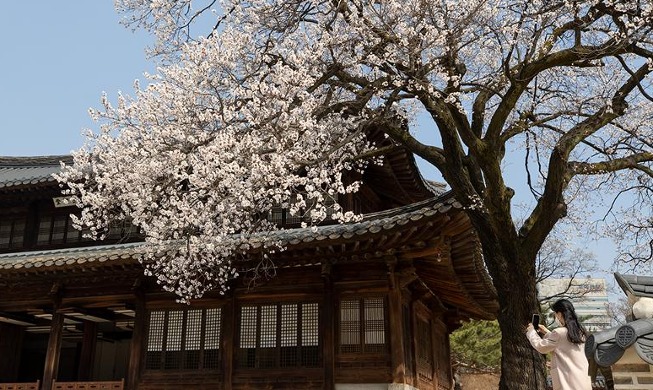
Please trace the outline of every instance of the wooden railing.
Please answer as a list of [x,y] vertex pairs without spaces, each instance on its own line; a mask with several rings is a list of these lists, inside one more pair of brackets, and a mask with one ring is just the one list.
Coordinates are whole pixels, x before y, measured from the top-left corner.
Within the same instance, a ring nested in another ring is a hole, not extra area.
[[86,382],[88,381],[80,382],[61,382],[53,381],[52,390],[124,390],[124,379],[118,381],[102,381]]
[[0,390],[39,390],[40,385],[40,381],[38,380],[35,382],[9,383],[0,383]]
[[[124,379],[117,381],[97,381],[91,382],[87,381],[79,382],[61,382],[53,381],[52,388],[51,390],[124,390]],[[2,383],[0,383],[0,390],[40,390],[40,380],[35,382]]]

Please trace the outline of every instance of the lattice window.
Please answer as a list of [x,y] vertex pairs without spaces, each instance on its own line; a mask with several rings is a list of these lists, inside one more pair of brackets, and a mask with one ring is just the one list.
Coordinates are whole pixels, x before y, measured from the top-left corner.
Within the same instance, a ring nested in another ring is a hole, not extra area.
[[160,369],[163,349],[163,343],[165,331],[165,311],[152,311],[150,315],[147,348],[145,363],[145,369]]
[[91,240],[87,237],[83,237],[83,233],[74,228],[69,214],[44,215],[39,221],[39,226],[37,238],[37,245],[42,246],[67,244]]
[[115,221],[110,224],[106,237],[110,240],[117,240],[129,238],[131,236],[139,233],[138,228],[134,225],[128,220],[124,220],[120,221]]
[[340,301],[339,334],[339,342],[340,352],[345,353],[368,353],[383,352],[387,350],[386,335],[386,330],[385,299],[378,297],[373,298],[347,299]]
[[301,315],[299,316],[301,320],[301,333],[299,336],[301,340],[301,348],[300,353],[301,365],[305,367],[316,367],[320,365],[319,352],[319,313],[318,304],[314,303],[310,304],[305,304],[301,306]]
[[360,335],[361,331],[360,310],[360,300],[342,300],[340,306],[340,348],[341,352],[362,352]]
[[[267,220],[276,224],[279,226],[292,226],[299,225],[303,222],[310,222],[310,216],[306,213],[314,206],[314,202],[309,201],[306,207],[301,210],[298,214],[292,215],[287,207],[279,206],[274,206],[268,213]],[[335,210],[336,199],[330,196],[326,196],[324,202],[327,209],[327,220],[330,220],[332,215]],[[294,196],[290,202],[295,202]]]
[[145,369],[150,370],[214,369],[219,367],[220,361],[219,351],[221,334],[221,308],[211,309],[163,310],[150,312],[148,336],[145,360]]
[[204,311],[205,324],[204,339],[204,368],[218,368],[220,363],[219,359],[220,355],[219,350],[221,339],[221,309],[217,308],[212,309],[208,309]]
[[431,322],[418,318],[416,326],[417,340],[418,340],[416,348],[417,356],[416,358],[417,362],[417,373],[419,378],[425,380],[433,380],[434,362],[433,355],[432,332]]
[[290,303],[288,304],[271,304],[251,306],[244,306],[240,308],[240,328],[237,356],[237,363],[240,368],[314,367],[319,367],[318,303]]
[[23,246],[25,230],[25,218],[12,218],[2,217],[0,220],[0,249],[19,248]]
[[189,369],[198,369],[200,364],[200,354],[202,339],[202,310],[188,310],[185,333],[184,357],[185,361],[185,367]]

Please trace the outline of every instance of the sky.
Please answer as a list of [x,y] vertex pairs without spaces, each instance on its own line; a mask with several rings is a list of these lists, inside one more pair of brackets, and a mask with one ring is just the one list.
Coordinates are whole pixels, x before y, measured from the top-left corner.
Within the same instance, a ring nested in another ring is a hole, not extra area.
[[[99,108],[102,93],[106,92],[110,100],[114,101],[119,91],[132,95],[134,79],[144,81],[143,72],[155,73],[154,62],[147,59],[144,49],[152,40],[143,30],[134,32],[119,23],[120,17],[115,11],[112,0],[65,0],[57,1],[35,0],[4,2],[3,14],[8,15],[0,25],[0,134],[0,156],[23,156],[68,154],[84,144],[82,132],[85,128],[97,129],[87,113],[90,107]],[[613,244],[605,240],[587,244],[597,257],[603,272],[598,274],[613,282],[609,269],[615,254]],[[421,165],[424,176],[429,179],[438,179],[434,169]]]
[[144,48],[151,41],[144,31],[133,32],[119,23],[120,17],[115,11],[112,0],[69,0],[55,1],[37,0],[33,1],[12,1],[3,3],[3,21],[0,25],[0,131],[0,156],[50,155],[67,154],[83,145],[82,129],[95,126],[88,114],[89,107],[99,108],[102,91],[106,91],[110,99],[114,100],[119,90],[132,94],[134,79],[143,79],[143,71],[154,72],[154,64],[145,57]]

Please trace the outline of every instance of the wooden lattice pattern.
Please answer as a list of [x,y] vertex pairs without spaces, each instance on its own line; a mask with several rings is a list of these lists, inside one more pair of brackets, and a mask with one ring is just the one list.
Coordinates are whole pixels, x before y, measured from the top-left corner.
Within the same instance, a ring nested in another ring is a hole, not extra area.
[[145,361],[145,369],[150,370],[210,369],[218,368],[220,363],[220,356],[219,352],[221,336],[221,308],[213,308],[209,309],[167,310],[150,311],[147,347]]
[[351,299],[341,300],[340,305],[339,330],[340,338],[339,342],[340,352],[345,353],[358,353],[362,352],[369,353],[383,352],[387,349],[386,336],[385,299],[378,297],[373,298]]
[[25,219],[9,218],[4,216],[0,221],[0,249],[13,248],[22,247],[23,243],[25,227]]
[[240,308],[239,349],[237,353],[237,363],[240,368],[310,367],[319,367],[319,307],[317,303],[285,303],[283,304],[269,304],[257,306],[244,306]]

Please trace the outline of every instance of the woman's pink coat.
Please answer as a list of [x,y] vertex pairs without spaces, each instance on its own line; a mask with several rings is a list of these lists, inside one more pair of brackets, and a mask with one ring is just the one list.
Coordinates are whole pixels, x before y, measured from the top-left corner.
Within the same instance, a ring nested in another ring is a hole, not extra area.
[[589,364],[584,352],[584,344],[575,344],[570,342],[567,338],[567,329],[563,326],[548,333],[542,338],[533,330],[528,331],[527,336],[531,344],[538,352],[543,353],[552,352],[551,370],[551,374],[553,385],[553,390],[592,390],[591,377],[588,374],[588,366]]

